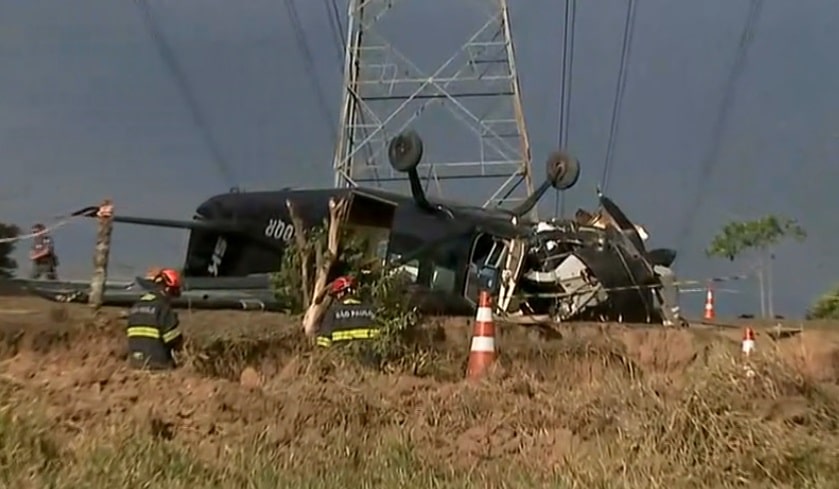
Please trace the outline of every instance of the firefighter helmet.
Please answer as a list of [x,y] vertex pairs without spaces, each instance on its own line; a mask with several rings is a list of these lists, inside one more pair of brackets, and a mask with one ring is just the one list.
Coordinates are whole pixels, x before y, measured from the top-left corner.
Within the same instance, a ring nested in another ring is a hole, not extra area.
[[356,287],[356,281],[354,277],[350,276],[341,276],[334,280],[331,285],[330,289],[331,295],[337,295],[347,291]]
[[182,287],[182,281],[180,273],[176,270],[169,268],[164,268],[159,271],[155,277],[154,282],[163,285],[170,294],[179,295]]

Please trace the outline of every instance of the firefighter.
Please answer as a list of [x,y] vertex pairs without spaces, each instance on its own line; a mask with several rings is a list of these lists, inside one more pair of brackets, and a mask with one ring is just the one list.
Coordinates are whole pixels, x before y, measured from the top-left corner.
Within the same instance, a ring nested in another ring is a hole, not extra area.
[[43,277],[49,280],[57,280],[57,272],[58,260],[52,239],[46,232],[46,228],[43,224],[37,223],[32,226],[31,231],[34,236],[33,243],[30,252],[30,259],[32,266],[30,276],[31,279],[38,279]]
[[130,365],[134,368],[157,370],[173,369],[176,365],[172,352],[182,347],[183,340],[179,327],[179,319],[171,304],[171,299],[180,296],[182,284],[181,276],[176,270],[165,268],[156,272],[152,279],[155,286],[154,290],[146,294],[130,309],[127,322],[127,333],[130,356]]
[[378,327],[375,323],[375,312],[372,306],[364,303],[356,298],[357,288],[357,281],[352,276],[341,276],[331,283],[329,293],[333,297],[333,301],[326,313],[320,327],[316,341],[319,346],[329,347],[335,343],[348,342],[354,340],[364,340],[376,337],[379,333]]

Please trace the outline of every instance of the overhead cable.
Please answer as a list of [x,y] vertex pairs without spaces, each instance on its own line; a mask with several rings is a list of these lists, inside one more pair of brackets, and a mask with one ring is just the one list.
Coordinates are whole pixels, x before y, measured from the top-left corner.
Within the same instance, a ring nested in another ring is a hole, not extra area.
[[738,82],[746,65],[748,52],[754,38],[755,32],[763,5],[763,0],[750,0],[749,8],[739,40],[735,60],[723,86],[723,92],[712,128],[710,142],[701,162],[699,172],[694,179],[697,183],[697,188],[686,209],[685,216],[681,221],[682,225],[678,235],[679,243],[676,249],[680,251],[687,243],[707,192],[707,185],[720,157],[723,137],[727,128],[732,107],[734,106]]
[[600,185],[601,192],[606,192],[613,167],[614,153],[619,132],[619,127],[621,118],[623,98],[628,77],[628,67],[631,57],[632,41],[637,10],[634,0],[628,0],[625,19],[619,70],[616,84],[611,117],[610,130],[607,144],[607,148]]
[[321,116],[327,126],[334,143],[337,139],[337,132],[335,125],[337,118],[333,118],[324,94],[324,91],[317,73],[312,52],[309,46],[294,0],[285,0],[284,2],[295,38],[297,46],[303,58],[304,66],[311,83]]
[[144,25],[157,50],[159,56],[168,70],[178,88],[181,95],[184,100],[193,123],[201,135],[211,155],[217,171],[229,188],[236,187],[236,183],[230,163],[224,155],[220,145],[213,134],[207,119],[202,112],[200,105],[188,80],[173,50],[166,40],[149,5],[146,0],[133,0],[143,17]]
[[337,4],[337,0],[324,0],[324,5],[326,9],[331,31],[338,50],[339,66],[340,71],[343,72],[343,66],[344,56],[346,49],[346,34],[341,18]]
[[[560,149],[567,149],[569,134],[573,72],[576,13],[576,0],[566,0],[564,16],[564,32],[560,90],[560,104],[559,102],[557,145]],[[562,217],[565,213],[565,191],[557,191],[555,195],[555,217]]]

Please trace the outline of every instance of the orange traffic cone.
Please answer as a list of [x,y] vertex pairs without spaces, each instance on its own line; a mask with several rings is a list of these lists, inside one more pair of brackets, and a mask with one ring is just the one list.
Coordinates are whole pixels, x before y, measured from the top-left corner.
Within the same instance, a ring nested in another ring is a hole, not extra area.
[[495,342],[495,333],[492,309],[492,301],[489,293],[485,291],[480,291],[479,302],[475,321],[473,331],[467,369],[467,379],[475,379],[481,376],[485,371],[496,359]]
[[743,337],[741,345],[742,352],[745,356],[749,356],[755,349],[756,345],[754,332],[752,328],[745,328]]
[[713,290],[710,285],[707,287],[707,291],[705,304],[704,319],[707,320],[715,320],[714,297]]

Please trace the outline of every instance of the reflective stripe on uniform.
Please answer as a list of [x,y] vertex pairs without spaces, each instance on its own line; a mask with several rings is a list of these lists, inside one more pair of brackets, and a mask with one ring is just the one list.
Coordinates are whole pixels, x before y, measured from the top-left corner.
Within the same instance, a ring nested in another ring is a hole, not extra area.
[[169,343],[178,338],[181,334],[180,329],[176,328],[163,334],[162,337],[164,343]]
[[330,347],[335,342],[369,339],[375,338],[380,335],[380,330],[372,328],[359,328],[357,329],[334,331],[331,335],[325,336],[318,336],[316,339],[316,345],[324,347]]
[[127,337],[141,337],[157,339],[162,339],[165,343],[169,343],[181,335],[180,330],[176,328],[162,335],[157,328],[148,326],[134,326],[127,328]]
[[148,294],[144,294],[140,299],[140,301],[150,301],[156,299],[156,297],[155,295],[151,293],[146,293]]
[[142,337],[160,339],[161,337],[158,329],[154,327],[146,326],[134,326],[127,328],[127,337]]
[[334,331],[332,334],[332,341],[346,341],[360,339],[370,339],[376,337],[380,334],[380,330],[373,328],[359,328],[355,329]]

